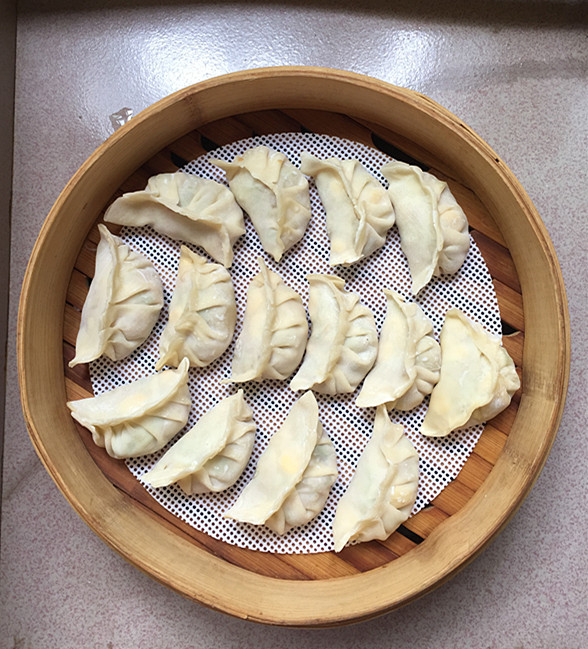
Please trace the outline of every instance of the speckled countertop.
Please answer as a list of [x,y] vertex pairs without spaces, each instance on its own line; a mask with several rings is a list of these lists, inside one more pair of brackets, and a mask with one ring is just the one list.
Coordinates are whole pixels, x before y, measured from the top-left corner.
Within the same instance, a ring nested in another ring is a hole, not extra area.
[[[586,339],[588,214],[586,155],[588,148],[588,9],[582,2],[491,0],[484,2],[415,1],[301,2],[204,3],[107,1],[72,2],[22,0],[19,4],[16,71],[15,132],[6,421],[2,506],[0,596],[0,649],[267,647],[432,647],[581,649],[588,646],[588,587],[586,498],[588,467]],[[108,116],[125,105],[137,112],[178,88],[227,72],[261,66],[290,64],[319,65],[360,72],[425,93],[458,115],[497,151],[526,189],[546,224],[561,263],[570,305],[573,344],[570,388],[561,427],[548,461],[529,497],[504,531],[484,553],[448,583],[412,605],[378,619],[348,628],[316,631],[269,628],[226,617],[179,597],[126,563],[89,530],[58,491],[32,449],[20,411],[15,358],[16,311],[25,265],[43,220],[65,183],[89,154],[112,132]]]

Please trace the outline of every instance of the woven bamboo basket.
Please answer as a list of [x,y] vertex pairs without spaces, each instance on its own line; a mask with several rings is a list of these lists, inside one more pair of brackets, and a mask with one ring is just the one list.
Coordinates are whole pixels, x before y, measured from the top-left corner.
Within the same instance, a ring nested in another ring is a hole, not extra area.
[[[199,83],[161,100],[124,125],[90,156],[62,192],[46,220],[32,254],[23,285],[18,324],[18,359],[23,411],[34,447],[51,476],[78,514],[112,548],[155,579],[199,603],[239,617],[270,624],[296,626],[331,626],[369,618],[409,603],[443,583],[481,552],[506,524],[530,490],[547,457],[558,428],[568,382],[570,351],[568,312],[562,278],[552,244],[529,198],[499,156],[460,120],[425,96],[359,75],[328,69],[289,66],[240,72]],[[446,180],[469,217],[471,231],[492,275],[505,332],[504,343],[522,376],[522,386],[507,409],[488,424],[460,474],[430,505],[409,520],[387,540],[351,546],[339,554],[277,555],[242,549],[214,539],[180,521],[152,499],[123,463],[107,456],[71,418],[65,402],[93,394],[87,366],[70,367],[81,309],[93,271],[97,228],[106,207],[121,193],[142,187],[153,173],[172,171],[215,146],[254,135],[302,130],[338,135],[394,154],[400,152],[426,164],[439,177]]]

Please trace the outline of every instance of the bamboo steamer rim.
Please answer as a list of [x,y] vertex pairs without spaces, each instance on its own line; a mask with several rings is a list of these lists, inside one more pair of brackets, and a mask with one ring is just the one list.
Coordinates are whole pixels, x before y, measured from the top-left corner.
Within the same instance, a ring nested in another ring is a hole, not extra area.
[[[536,480],[552,446],[562,414],[569,376],[570,330],[564,283],[554,250],[540,217],[514,175],[487,144],[453,114],[422,94],[354,73],[324,68],[298,66],[256,69],[228,74],[187,87],[153,104],[114,133],[86,161],[67,184],[46,219],[33,250],[24,279],[18,315],[17,354],[23,412],[32,443],[50,475],[78,514],[104,541],[135,566],[186,597],[231,615],[270,624],[296,626],[330,626],[366,619],[409,603],[448,580],[483,550],[513,516]],[[110,197],[133,171],[165,146],[202,125],[229,116],[259,109],[317,109],[343,113],[371,121],[405,136],[447,162],[488,206],[511,252],[521,284],[525,317],[523,388],[519,410],[505,446],[492,471],[464,508],[437,527],[422,544],[390,563],[362,574],[314,581],[282,580],[254,574],[205,552],[138,507],[108,481],[84,448],[66,406],[62,355],[63,304],[71,270],[86,235]]]

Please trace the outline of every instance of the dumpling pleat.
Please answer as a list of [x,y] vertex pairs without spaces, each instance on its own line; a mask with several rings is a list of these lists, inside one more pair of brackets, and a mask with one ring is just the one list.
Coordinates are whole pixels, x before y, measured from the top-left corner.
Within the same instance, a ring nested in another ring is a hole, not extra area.
[[[265,525],[282,535],[293,526],[307,523],[321,511],[337,474],[334,448],[326,435],[318,418],[318,405],[312,392],[307,392],[293,405],[280,429],[273,435],[260,458],[253,478],[245,487],[232,507],[225,513],[225,517],[241,522],[257,525]],[[314,495],[309,493],[312,486]],[[323,491],[317,492],[319,485]],[[314,479],[321,477],[325,480]]]
[[346,393],[354,391],[374,363],[377,352],[377,332],[373,315],[369,309],[360,302],[358,295],[345,291],[343,279],[329,275],[309,275],[309,310],[312,328],[303,362],[290,384],[291,390],[305,390],[310,389],[323,393],[331,394]]
[[105,448],[109,455],[119,459],[145,455],[161,449],[187,422],[191,404],[191,400],[188,385],[188,360],[184,359],[177,370],[169,370],[143,378],[100,395],[67,403],[73,418],[92,432],[93,440],[97,445]]
[[303,356],[308,333],[308,327],[305,310],[300,297],[295,291],[286,285],[278,274],[269,270],[260,257],[260,272],[250,283],[247,294],[247,302],[242,331],[236,343],[232,365],[232,372],[229,381],[242,382],[251,380],[260,381],[264,379],[285,379],[293,373]]
[[222,355],[230,344],[233,337],[236,318],[236,306],[233,285],[229,272],[219,264],[209,262],[203,257],[182,246],[175,290],[170,303],[168,322],[161,336],[159,345],[160,357],[156,365],[156,370],[166,364],[175,365],[184,357],[188,358],[192,366],[205,367]]
[[115,361],[125,358],[147,339],[157,320],[163,304],[163,287],[159,276],[150,261],[132,250],[118,237],[112,235],[104,225],[99,224],[100,240],[96,254],[95,274],[83,306],[80,325],[76,340],[76,355],[69,363],[70,367],[92,361],[103,355]]
[[333,524],[335,552],[341,551],[346,544],[352,542],[363,542],[375,539],[384,540],[402,523],[408,518],[416,500],[419,476],[419,459],[411,443],[406,436],[401,425],[391,423],[384,405],[377,407],[373,433],[362,454],[347,490],[338,503]]
[[251,410],[244,400],[243,391],[239,390],[237,394],[223,400],[199,419],[193,427],[165,453],[152,470],[141,477],[156,488],[177,482],[185,493],[192,494],[223,491],[233,485],[242,473],[250,457],[255,437],[256,429]]

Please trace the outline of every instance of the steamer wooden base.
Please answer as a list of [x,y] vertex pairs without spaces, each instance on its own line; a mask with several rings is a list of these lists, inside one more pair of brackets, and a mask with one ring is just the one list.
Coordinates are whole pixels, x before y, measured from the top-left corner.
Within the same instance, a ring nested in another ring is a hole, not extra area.
[[[24,284],[19,321],[19,355],[23,407],[33,442],[52,476],[78,512],[98,534],[131,562],[184,595],[229,613],[269,623],[295,625],[330,625],[361,619],[395,608],[427,592],[465,565],[502,527],[526,495],[547,456],[561,417],[569,367],[569,326],[561,274],[543,226],[520,186],[492,151],[453,116],[423,97],[360,76],[303,67],[247,72],[200,84],[154,105],[110,138],[74,177],[50,213],[33,254]],[[379,148],[397,158],[418,160],[447,182],[469,217],[472,234],[493,276],[505,332],[504,342],[522,377],[522,387],[507,410],[490,422],[459,476],[428,507],[409,520],[388,539],[351,547],[338,554],[276,555],[245,550],[215,540],[183,523],[154,501],[122,463],[95,446],[88,432],[70,419],[64,401],[91,395],[87,365],[70,369],[81,310],[93,271],[99,219],[110,202],[123,192],[142,189],[152,174],[175,170],[206,151],[235,140],[259,134],[302,130],[338,135]],[[49,292],[56,301],[47,315],[41,311]]]

